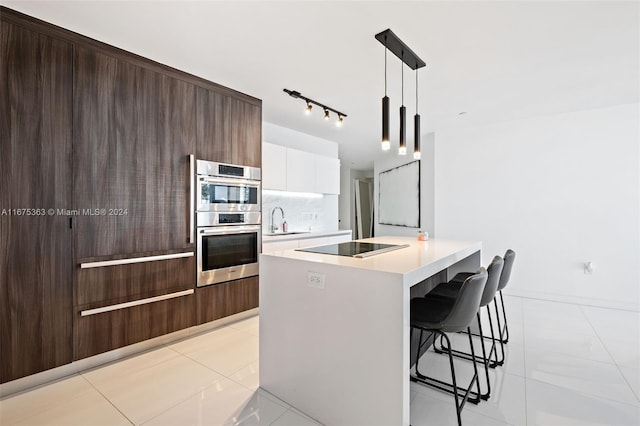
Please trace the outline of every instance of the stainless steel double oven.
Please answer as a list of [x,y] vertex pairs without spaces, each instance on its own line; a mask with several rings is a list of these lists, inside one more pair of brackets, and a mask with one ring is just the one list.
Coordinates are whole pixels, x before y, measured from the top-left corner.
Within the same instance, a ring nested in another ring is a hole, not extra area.
[[195,190],[197,262],[197,287],[205,286],[247,277],[258,275],[258,259],[261,242],[261,199],[260,168],[234,165],[198,160],[196,163]]

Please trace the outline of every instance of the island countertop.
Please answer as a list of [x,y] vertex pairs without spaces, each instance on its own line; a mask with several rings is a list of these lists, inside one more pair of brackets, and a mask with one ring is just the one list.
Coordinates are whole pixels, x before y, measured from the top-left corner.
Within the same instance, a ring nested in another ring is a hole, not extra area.
[[363,258],[314,253],[288,249],[260,255],[260,386],[306,414],[326,425],[410,425],[410,397],[409,374],[413,356],[411,350],[413,337],[410,332],[410,297],[419,297],[460,271],[476,271],[480,264],[481,242],[434,239],[424,242],[415,238],[385,236],[357,241],[387,244],[407,244],[408,247]]
[[436,238],[425,241],[420,241],[412,237],[390,236],[383,236],[359,240],[361,242],[402,245],[409,245],[404,248],[363,258],[314,253],[292,249],[278,251],[262,255],[267,256],[285,257],[289,259],[376,271],[403,275],[407,277],[406,284],[411,285],[419,281],[420,276],[426,277],[431,276],[476,252],[481,250],[481,242],[464,241]]

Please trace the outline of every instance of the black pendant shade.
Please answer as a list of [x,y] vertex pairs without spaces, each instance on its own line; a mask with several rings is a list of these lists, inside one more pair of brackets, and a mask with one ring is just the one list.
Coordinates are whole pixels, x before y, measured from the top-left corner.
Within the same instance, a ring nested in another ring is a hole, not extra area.
[[389,128],[389,97],[385,95],[382,99],[382,149],[387,151],[390,147]]
[[414,118],[414,159],[420,159],[421,157],[420,148],[421,150],[420,143],[420,115],[415,113]]
[[406,155],[406,108],[404,105],[400,107],[400,122],[399,145],[399,149],[398,153],[401,155]]

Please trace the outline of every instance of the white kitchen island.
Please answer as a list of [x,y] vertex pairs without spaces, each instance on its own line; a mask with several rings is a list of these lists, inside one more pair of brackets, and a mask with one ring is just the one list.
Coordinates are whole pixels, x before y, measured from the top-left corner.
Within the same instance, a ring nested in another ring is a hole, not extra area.
[[435,239],[423,242],[409,237],[378,237],[359,241],[389,244],[409,244],[406,248],[365,258],[357,258],[289,250],[260,255],[260,386],[323,424],[334,425],[409,425],[410,399],[409,380],[410,362],[410,297],[426,293],[436,285],[461,271],[475,271],[480,265],[481,243]]

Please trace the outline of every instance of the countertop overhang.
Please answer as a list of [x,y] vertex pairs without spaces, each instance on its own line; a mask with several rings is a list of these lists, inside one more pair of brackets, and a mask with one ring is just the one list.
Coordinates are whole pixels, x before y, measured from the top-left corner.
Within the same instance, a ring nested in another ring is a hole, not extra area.
[[290,249],[262,255],[288,258],[288,259],[376,271],[404,275],[410,275],[416,272],[427,276],[432,275],[452,264],[467,257],[476,252],[481,250],[482,244],[478,241],[464,241],[434,238],[427,241],[419,241],[415,238],[411,237],[384,236],[360,240],[356,241],[390,244],[408,244],[408,247],[366,258],[358,258],[306,252]]

